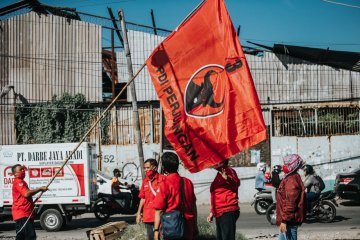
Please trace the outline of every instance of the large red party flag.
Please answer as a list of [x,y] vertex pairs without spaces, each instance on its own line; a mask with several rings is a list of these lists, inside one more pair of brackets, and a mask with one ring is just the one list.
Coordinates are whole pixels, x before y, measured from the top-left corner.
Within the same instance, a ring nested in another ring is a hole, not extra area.
[[215,165],[233,155],[266,139],[266,130],[258,98],[245,56],[223,0],[206,0],[181,25],[156,48],[148,59],[146,63],[163,109],[166,121],[165,128],[165,134],[187,169],[191,172],[196,172]]

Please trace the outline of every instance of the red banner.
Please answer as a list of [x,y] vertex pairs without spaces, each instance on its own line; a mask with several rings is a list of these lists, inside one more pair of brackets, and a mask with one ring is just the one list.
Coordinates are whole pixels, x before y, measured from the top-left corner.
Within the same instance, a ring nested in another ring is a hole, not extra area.
[[241,46],[223,0],[207,0],[170,35],[156,48],[147,61],[147,66],[162,106],[166,120],[165,129],[165,134],[187,169],[191,172],[196,172],[212,166],[243,150],[252,146],[266,139],[266,130],[259,102],[252,78]]

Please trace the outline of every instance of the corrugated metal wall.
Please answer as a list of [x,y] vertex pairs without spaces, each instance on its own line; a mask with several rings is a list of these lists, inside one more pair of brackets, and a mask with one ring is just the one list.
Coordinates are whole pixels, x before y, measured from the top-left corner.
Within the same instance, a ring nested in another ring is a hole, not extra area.
[[261,104],[267,104],[305,102],[330,101],[356,98],[360,98],[360,73],[346,70],[338,69],[323,65],[319,65],[284,55],[277,55],[272,53],[264,52],[264,56],[260,57],[249,55],[246,56],[254,81]]
[[[51,15],[45,16],[30,12],[0,22],[0,90],[7,85],[14,86],[14,91],[18,94],[16,102],[25,101],[31,103],[51,100],[52,96],[61,94],[65,92],[72,94],[81,93],[85,95],[87,100],[93,102],[102,101],[102,65],[101,26]],[[0,99],[0,144],[15,144],[16,140],[13,134],[14,130],[13,110],[14,100],[11,94]]]
[[84,94],[89,101],[95,102],[102,101],[102,79],[101,38],[101,26],[64,18],[52,15],[37,15],[34,11],[26,14],[17,16],[9,19],[1,23],[7,26],[2,34],[7,35],[8,47],[8,52],[1,52],[1,55],[8,59],[8,69],[1,69],[7,71],[7,84],[13,85],[16,92],[23,95],[28,102],[33,102],[46,101],[51,99],[53,95],[61,95],[64,91],[71,94],[80,93]]
[[[157,45],[158,46],[166,37],[156,35],[149,33],[131,30],[128,30],[128,34],[129,44],[134,73],[138,70],[141,65],[145,62]],[[150,76],[148,72],[147,67],[145,67],[138,76],[135,80],[136,95],[138,101],[145,101],[158,100],[157,95],[154,89]],[[129,76],[127,70],[126,60],[123,52],[117,52],[117,58],[119,77],[119,82],[126,82],[129,80]],[[128,101],[131,101],[131,94],[129,89],[128,92]]]
[[[0,98],[0,142],[12,143],[15,141],[13,132],[14,120],[14,94],[11,90],[7,95]],[[0,92],[6,84],[7,86],[9,72],[8,71],[9,67],[8,63],[8,59],[6,56],[8,53],[8,25],[4,22],[0,22]]]
[[[119,107],[114,107],[111,111],[111,120],[109,130],[109,144],[128,145],[132,144],[136,144],[135,137],[135,131],[133,123],[133,111],[132,106],[123,106]],[[138,107],[140,122],[141,135],[143,143],[160,143],[160,109],[158,105],[154,106],[150,104],[146,106],[140,106]]]

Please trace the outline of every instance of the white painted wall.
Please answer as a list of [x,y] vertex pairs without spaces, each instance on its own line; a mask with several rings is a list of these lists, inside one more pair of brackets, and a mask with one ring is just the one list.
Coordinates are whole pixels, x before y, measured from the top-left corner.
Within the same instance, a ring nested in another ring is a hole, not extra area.
[[[350,136],[312,137],[308,138],[292,137],[272,137],[271,142],[271,155],[272,165],[278,164],[282,165],[282,157],[292,153],[296,153],[302,156],[307,163],[313,164],[316,172],[324,179],[327,189],[332,189],[335,181],[336,174],[343,172],[348,172],[355,168],[360,167],[360,135],[352,135]],[[139,176],[136,180],[140,185],[141,177],[137,153],[137,145],[132,145],[122,146],[110,145],[101,147],[103,158],[103,167],[102,171],[105,175],[112,176],[112,172],[114,168],[119,168],[121,171],[125,165],[130,163],[129,168],[124,172],[133,172]],[[192,180],[194,184],[198,204],[209,204],[209,188],[216,175],[216,170],[212,169],[207,169],[193,175],[181,166],[179,170],[180,174]],[[254,194],[256,193],[255,186],[255,177],[258,170],[254,167],[239,167],[235,169],[241,181],[241,185],[239,189],[239,202],[251,202]],[[144,158],[156,158],[159,151],[159,144],[144,144]],[[301,175],[303,171],[299,171]]]
[[272,165],[281,164],[282,157],[292,153],[297,153],[309,164],[313,165],[315,170],[323,179],[326,185],[326,190],[332,190],[335,182],[335,178],[338,173],[347,172],[360,167],[360,135],[345,135],[343,136],[334,136],[312,137],[271,137],[271,143]]

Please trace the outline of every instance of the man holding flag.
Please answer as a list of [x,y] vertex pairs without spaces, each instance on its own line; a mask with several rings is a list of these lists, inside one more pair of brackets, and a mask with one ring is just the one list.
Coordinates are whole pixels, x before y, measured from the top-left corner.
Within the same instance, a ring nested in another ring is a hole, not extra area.
[[202,2],[193,13],[188,16],[175,31],[164,40],[153,52],[146,63],[163,109],[166,121],[165,128],[165,134],[187,169],[194,173],[213,166],[235,154],[248,148],[266,139],[266,130],[259,102],[252,78],[241,46],[223,0],[208,0]]

